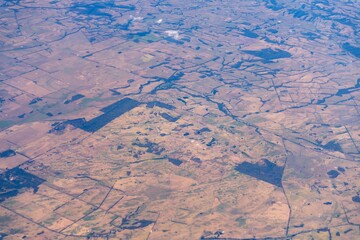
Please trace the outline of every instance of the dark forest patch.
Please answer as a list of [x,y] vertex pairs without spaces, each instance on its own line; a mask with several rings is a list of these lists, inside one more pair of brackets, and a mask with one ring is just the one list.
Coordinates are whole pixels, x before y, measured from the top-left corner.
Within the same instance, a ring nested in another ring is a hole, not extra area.
[[88,121],[83,118],[68,120],[58,124],[51,130],[49,131],[50,133],[64,130],[67,124],[69,124],[75,127],[91,133],[93,133],[97,131],[115,119],[127,112],[140,105],[141,103],[135,100],[129,98],[125,98],[112,104],[102,109],[103,114]]
[[292,55],[288,52],[280,49],[276,49],[274,50],[270,48],[266,48],[257,51],[253,50],[244,50],[243,52],[263,59],[268,61],[276,59],[286,58],[290,58]]
[[181,160],[172,158],[168,158],[168,161],[173,164],[177,166],[179,166],[184,162]]
[[11,157],[16,155],[16,152],[14,150],[10,149],[9,149],[7,150],[6,150],[2,152],[0,152],[0,158],[4,158]]
[[281,181],[283,173],[283,167],[281,167],[273,163],[266,159],[262,159],[262,163],[255,163],[244,162],[240,164],[235,167],[235,170],[246,175],[250,176],[262,181],[275,185],[275,186],[282,187],[282,183]]
[[77,94],[71,97],[71,98],[66,100],[65,102],[64,100],[64,104],[68,104],[78,100],[85,97],[86,96],[81,94]]
[[33,189],[33,192],[36,193],[38,189],[38,186],[44,182],[45,180],[38,177],[34,175],[29,173],[18,167],[8,170],[0,175],[0,202],[2,202],[8,198],[16,196],[21,193],[22,188],[23,189]]

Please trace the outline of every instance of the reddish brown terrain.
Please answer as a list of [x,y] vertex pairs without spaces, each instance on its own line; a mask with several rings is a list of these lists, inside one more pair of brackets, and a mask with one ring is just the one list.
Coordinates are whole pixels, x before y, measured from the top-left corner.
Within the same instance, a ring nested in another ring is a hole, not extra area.
[[308,0],[181,1],[177,0],[82,1],[78,0],[52,1],[0,0],[0,239],[137,239],[141,240],[200,239],[360,239],[360,33],[360,5],[358,1]]

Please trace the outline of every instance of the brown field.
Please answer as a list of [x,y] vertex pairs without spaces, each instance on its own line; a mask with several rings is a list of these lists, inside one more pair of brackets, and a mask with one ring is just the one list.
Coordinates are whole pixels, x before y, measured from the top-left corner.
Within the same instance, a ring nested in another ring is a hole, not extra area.
[[0,239],[137,239],[141,240],[202,239],[358,239],[360,235],[360,74],[359,15],[360,6],[358,2],[322,1],[212,1],[38,1],[0,1]]

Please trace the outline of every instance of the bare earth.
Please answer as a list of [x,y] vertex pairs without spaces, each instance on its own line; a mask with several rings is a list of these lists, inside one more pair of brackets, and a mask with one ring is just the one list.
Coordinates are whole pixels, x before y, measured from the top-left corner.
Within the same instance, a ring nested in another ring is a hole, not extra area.
[[360,3],[356,1],[220,0],[180,0],[94,1],[0,0],[0,239],[139,239],[143,240],[196,239],[360,239]]

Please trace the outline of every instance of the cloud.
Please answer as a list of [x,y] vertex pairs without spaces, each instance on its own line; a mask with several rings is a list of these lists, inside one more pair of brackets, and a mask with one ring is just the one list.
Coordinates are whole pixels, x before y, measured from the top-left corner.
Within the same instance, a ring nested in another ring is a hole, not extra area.
[[179,32],[174,30],[168,30],[164,32],[170,37],[175,38],[173,39],[178,40],[180,36],[179,37]]
[[134,21],[142,21],[143,19],[143,17],[135,17],[131,15],[130,16],[131,20]]

